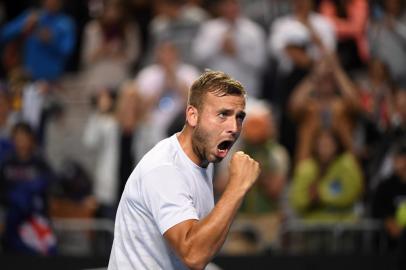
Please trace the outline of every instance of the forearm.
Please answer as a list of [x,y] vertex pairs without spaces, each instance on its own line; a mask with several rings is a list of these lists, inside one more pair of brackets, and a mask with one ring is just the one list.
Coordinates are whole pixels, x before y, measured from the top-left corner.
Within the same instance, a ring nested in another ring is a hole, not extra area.
[[235,191],[235,189],[227,188],[218,202],[210,214],[200,221],[193,225],[186,236],[186,240],[188,248],[182,256],[188,265],[196,266],[195,270],[203,268],[220,249],[224,242],[233,220],[242,202],[244,196],[244,192]]
[[357,109],[359,106],[359,99],[356,86],[354,84],[347,75],[341,67],[336,67],[335,69],[334,67],[334,72],[335,76],[338,86],[343,98],[346,102],[348,104],[354,109]]
[[294,114],[292,115],[297,115],[300,111],[300,110],[306,106],[310,93],[313,88],[313,84],[312,79],[309,77],[304,79],[294,91],[289,103],[289,110]]

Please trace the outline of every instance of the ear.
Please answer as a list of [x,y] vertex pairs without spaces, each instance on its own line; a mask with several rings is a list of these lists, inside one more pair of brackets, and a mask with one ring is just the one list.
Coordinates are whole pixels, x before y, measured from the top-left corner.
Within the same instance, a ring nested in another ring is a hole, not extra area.
[[188,105],[186,109],[186,120],[187,124],[191,126],[191,127],[195,127],[197,125],[198,121],[198,109],[191,105]]

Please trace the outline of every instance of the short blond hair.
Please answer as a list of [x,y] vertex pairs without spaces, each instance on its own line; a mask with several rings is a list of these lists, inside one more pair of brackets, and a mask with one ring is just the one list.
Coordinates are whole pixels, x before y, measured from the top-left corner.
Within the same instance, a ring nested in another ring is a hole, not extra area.
[[217,96],[233,95],[238,96],[246,96],[246,92],[242,84],[225,73],[221,71],[206,70],[192,85],[189,92],[188,103],[200,110],[204,102],[204,97],[206,93],[211,93]]

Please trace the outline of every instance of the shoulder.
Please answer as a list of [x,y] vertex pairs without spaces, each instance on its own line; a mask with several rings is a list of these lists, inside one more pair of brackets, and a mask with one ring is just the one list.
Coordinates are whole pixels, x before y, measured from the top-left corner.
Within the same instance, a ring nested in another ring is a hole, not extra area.
[[177,149],[173,142],[173,137],[169,137],[157,143],[150,151],[146,153],[137,166],[139,170],[141,177],[145,176],[151,173],[155,173],[161,171],[170,171],[175,170],[180,171],[178,167],[177,161],[179,158],[178,156],[179,154]]

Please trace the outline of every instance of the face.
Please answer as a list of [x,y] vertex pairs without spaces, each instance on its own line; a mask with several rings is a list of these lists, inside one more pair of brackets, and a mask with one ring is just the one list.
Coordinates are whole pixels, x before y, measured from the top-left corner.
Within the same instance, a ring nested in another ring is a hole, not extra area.
[[62,6],[62,0],[44,0],[43,3],[44,8],[51,12],[56,12],[60,10]]
[[9,111],[9,105],[8,100],[6,96],[0,93],[0,121],[7,118]]
[[317,154],[321,163],[325,163],[324,164],[329,162],[333,159],[335,155],[337,150],[337,146],[333,136],[328,132],[322,132],[319,137],[316,144],[316,148]]
[[404,181],[406,181],[406,155],[404,154],[398,154],[400,155],[396,155],[394,159],[394,169],[396,174]]
[[237,0],[222,0],[219,7],[219,11],[222,16],[227,19],[233,21],[239,17],[240,13],[240,8],[239,4]]
[[398,15],[401,11],[401,4],[399,0],[387,0],[385,1],[384,2],[385,8],[388,13],[394,15]]
[[245,117],[245,97],[241,96],[228,95],[220,97],[208,92],[204,98],[204,101],[202,107],[198,112],[196,108],[197,118],[191,124],[194,128],[192,138],[193,151],[200,161],[203,166],[208,164],[210,162],[219,162],[225,157],[239,136],[242,128],[242,124]]
[[312,0],[294,0],[293,2],[293,6],[296,13],[309,13],[312,9],[313,5]]
[[104,18],[103,18],[106,23],[110,23],[112,24],[118,22],[123,14],[121,8],[117,4],[109,3],[105,8]]
[[399,116],[403,124],[406,124],[406,89],[401,89],[403,90],[398,90],[398,91],[395,96],[395,109]]
[[23,131],[19,130],[18,132],[17,130],[14,136],[14,142],[16,149],[17,155],[21,157],[26,157],[30,156],[33,150],[34,146],[34,141],[32,137],[30,135]]
[[99,111],[103,113],[106,113],[110,111],[113,105],[113,102],[109,92],[105,91],[102,91],[99,95],[97,100],[98,104],[97,103]]
[[169,42],[163,42],[157,49],[157,61],[162,65],[165,67],[171,67],[178,62],[178,56],[177,49],[175,45]]
[[267,112],[258,112],[251,114],[246,118],[242,135],[245,141],[252,144],[260,144],[265,143],[268,139],[273,138],[275,134],[274,121],[271,113]]

